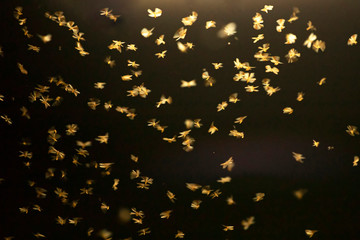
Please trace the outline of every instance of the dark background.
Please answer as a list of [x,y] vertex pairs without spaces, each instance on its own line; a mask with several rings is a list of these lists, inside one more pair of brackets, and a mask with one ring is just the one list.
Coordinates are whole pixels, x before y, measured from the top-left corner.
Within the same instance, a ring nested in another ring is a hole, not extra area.
[[[360,126],[359,63],[359,46],[346,46],[347,40],[354,33],[360,33],[359,1],[226,1],[147,1],[143,0],[125,1],[0,1],[0,44],[3,48],[4,57],[0,57],[0,93],[6,97],[0,103],[1,115],[8,115],[13,121],[12,126],[0,121],[1,160],[0,177],[5,180],[0,184],[1,200],[0,212],[1,216],[0,237],[13,236],[17,239],[34,239],[33,234],[39,232],[51,239],[86,239],[88,227],[96,229],[91,238],[97,239],[97,232],[105,228],[113,233],[113,240],[129,237],[136,239],[171,239],[179,229],[185,233],[185,239],[306,239],[305,229],[319,230],[312,239],[360,239],[359,182],[359,167],[352,167],[353,156],[360,154],[359,136],[352,137],[345,132],[348,125]],[[48,85],[48,76],[61,76],[81,92],[78,98],[51,84],[49,96],[64,96],[61,105],[45,109],[40,102],[30,103],[27,97],[37,84]],[[45,12],[63,11],[67,21],[73,20],[86,35],[82,45],[91,54],[83,58],[74,48],[75,42],[70,31],[43,16]],[[254,71],[260,91],[256,93],[245,93],[243,82],[233,82],[232,77],[237,72],[232,63],[236,57],[256,67]],[[183,123],[186,118],[202,118],[203,128],[192,130],[190,135],[195,138],[194,150],[189,153],[183,151],[180,140],[170,145],[163,141],[162,137],[171,137],[186,129]],[[185,53],[178,52],[172,36],[181,25],[181,18],[190,15],[192,10],[198,12],[199,18],[189,29],[185,40],[195,44],[195,48]],[[257,62],[253,57],[257,46],[270,42],[270,54],[282,56],[279,76],[264,72],[266,63]],[[120,224],[117,215],[119,209],[133,207],[145,211],[144,225]],[[315,24],[317,37],[327,43],[325,52],[316,53],[302,46],[310,32],[306,31],[306,23],[310,20]],[[48,151],[47,130],[54,126],[62,137],[55,146],[67,154],[63,161],[51,161]],[[76,168],[71,162],[76,146],[76,140],[93,142],[89,157],[81,160],[84,165]],[[221,189],[222,194],[213,200],[199,192],[191,192],[184,186],[188,181]],[[129,179],[131,169],[140,169],[141,174],[155,179],[149,190],[136,189],[136,182]],[[106,111],[102,105],[110,99],[115,106],[135,107],[137,115],[133,122],[113,109]],[[126,64],[127,59],[136,60],[144,74],[130,82],[122,82],[120,76],[131,73]],[[268,14],[262,12],[265,28],[259,31],[252,29],[252,18],[266,4],[273,4],[275,9]],[[275,31],[276,19],[289,18],[295,5],[300,9],[299,20],[287,25],[282,34]],[[13,16],[15,6],[22,6],[27,28],[35,37],[27,39]],[[152,91],[146,99],[127,97],[126,91],[143,82]],[[56,186],[68,191],[70,200],[79,199],[79,206],[74,209],[61,203],[54,193]],[[215,33],[228,22],[235,22],[237,26],[236,38],[219,39]],[[127,51],[119,52],[106,48],[114,39],[138,46],[137,52]],[[102,176],[100,169],[85,167],[85,162],[115,162],[110,176]],[[227,135],[234,125],[235,117],[248,116],[237,129],[245,133],[245,139],[236,139]],[[281,91],[268,97],[260,84],[262,78],[272,78],[271,85],[280,87]],[[230,103],[225,111],[217,112],[216,106],[237,91],[241,100],[236,104]],[[84,218],[77,226],[56,224],[56,216]],[[284,56],[292,46],[302,54],[298,62],[288,65]],[[28,186],[28,179],[48,190],[46,199],[37,199],[33,188]],[[218,81],[212,88],[204,87],[201,75],[203,67]],[[147,126],[147,120],[155,118],[168,127],[163,134]],[[113,9],[113,13],[122,15],[116,23],[98,14],[105,7]],[[18,153],[25,150],[33,152],[31,169],[25,167]],[[80,195],[80,188],[85,188],[87,179],[93,179],[94,196]],[[162,94],[173,96],[174,104],[154,107]],[[65,126],[72,123],[80,125],[76,136],[65,136]],[[231,173],[224,170],[219,165],[232,156],[236,163]],[[156,19],[147,17],[147,9],[156,7],[163,9],[163,15]],[[181,79],[188,80],[197,79],[198,86],[189,89],[179,88]],[[39,204],[44,210],[40,213],[32,210],[27,214],[20,213],[18,208],[28,206],[31,210],[32,204]],[[241,220],[254,215],[256,224],[244,231],[241,226]],[[284,45],[286,33],[295,33],[299,39],[293,46]],[[87,101],[92,97],[100,99],[102,104],[94,111],[87,106]],[[142,27],[155,28],[153,36],[145,40],[140,34]],[[307,193],[302,200],[296,199],[291,192],[300,188],[308,189]],[[107,145],[96,142],[94,138],[108,132],[110,137]],[[52,34],[52,42],[43,44],[35,34]],[[30,121],[20,116],[20,106],[27,106],[31,115]],[[203,203],[197,212],[189,207],[193,199],[202,199]],[[302,165],[293,159],[292,152],[302,153],[306,158]],[[137,236],[137,230],[150,226],[152,233],[144,237]],[[213,120],[220,131],[211,136],[206,132]],[[258,191],[266,193],[263,201],[255,203],[251,200]],[[170,209],[174,211],[169,220],[160,219],[159,213]],[[166,196],[167,189],[175,193],[178,200],[173,205]],[[218,28],[205,30],[204,25],[207,20],[215,20]],[[54,179],[44,179],[47,168],[56,168]],[[116,66],[112,69],[103,62],[107,55],[116,61]],[[250,38],[264,32],[265,39],[254,45]],[[232,176],[232,183],[220,184],[215,181],[223,176]],[[154,40],[164,33],[166,45],[156,46]],[[24,76],[17,68],[17,62],[21,62],[30,74]],[[27,43],[42,47],[39,53],[27,50]],[[100,211],[101,201],[111,206],[106,215]],[[233,232],[222,232],[222,224],[236,226]],[[165,59],[157,59],[153,54],[168,49]],[[93,88],[94,82],[107,82],[105,88],[101,90]],[[237,205],[227,206],[225,199],[232,194]],[[114,178],[120,179],[119,189],[115,192],[111,188]],[[214,71],[211,62],[223,62],[224,68]],[[291,116],[283,114],[282,109],[289,106],[295,110]],[[23,138],[30,138],[33,145],[27,147],[20,144]],[[300,91],[305,92],[304,100],[298,103],[295,98]],[[60,180],[60,170],[67,170],[67,180]],[[130,160],[130,153],[139,156],[139,163]],[[320,141],[319,149],[312,147],[312,139]],[[323,86],[316,85],[322,77],[328,78]]]

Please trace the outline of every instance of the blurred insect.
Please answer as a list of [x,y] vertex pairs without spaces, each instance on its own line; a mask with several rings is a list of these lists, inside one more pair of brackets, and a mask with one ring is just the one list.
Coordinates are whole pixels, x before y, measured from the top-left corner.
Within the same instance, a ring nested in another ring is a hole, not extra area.
[[318,232],[318,230],[314,230],[306,229],[305,231],[306,235],[310,238],[314,236],[313,235],[317,232]]
[[256,193],[255,197],[253,197],[253,201],[256,202],[262,201],[264,199],[265,195],[264,193]]
[[215,28],[216,26],[216,22],[211,20],[212,21],[207,21],[205,27],[207,29],[211,28]]
[[305,158],[302,154],[298,153],[292,152],[294,158],[297,162],[304,163],[303,159],[305,159]]
[[241,225],[242,225],[244,230],[248,230],[248,229],[251,225],[255,224],[255,218],[256,217],[252,216],[246,219],[241,221]]
[[161,16],[162,14],[162,10],[158,8],[155,8],[154,11],[150,9],[147,10],[149,14],[148,15],[149,17],[156,18]]
[[347,42],[348,45],[352,46],[357,44],[358,43],[357,40],[358,35],[356,34],[352,34],[354,35],[351,35]]
[[187,81],[183,80],[181,80],[181,86],[179,86],[183,88],[187,87],[185,88],[195,87],[196,85],[196,80]]
[[146,38],[150,37],[153,33],[152,33],[154,29],[155,28],[150,29],[144,28],[141,30],[141,35]]
[[273,6],[271,5],[265,5],[264,8],[263,8],[260,10],[266,13],[269,13],[267,12],[273,10]]

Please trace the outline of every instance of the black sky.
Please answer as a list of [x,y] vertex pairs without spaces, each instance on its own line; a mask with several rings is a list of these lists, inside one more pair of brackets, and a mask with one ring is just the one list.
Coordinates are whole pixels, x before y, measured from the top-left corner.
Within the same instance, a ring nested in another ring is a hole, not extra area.
[[[0,59],[0,94],[4,95],[4,101],[0,102],[0,114],[9,116],[13,123],[0,122],[0,145],[2,166],[0,170],[1,213],[0,238],[13,236],[17,239],[34,239],[34,233],[40,232],[50,239],[86,239],[88,229],[93,226],[94,234],[89,238],[96,239],[101,228],[113,232],[113,239],[172,239],[178,230],[185,232],[185,239],[306,239],[305,229],[319,230],[312,239],[360,239],[359,182],[359,167],[353,167],[354,155],[360,155],[360,137],[346,134],[347,125],[360,126],[360,96],[359,45],[347,46],[347,40],[354,33],[360,34],[359,1],[262,1],[167,1],[163,0],[105,1],[59,1],[16,1],[0,2],[0,41],[4,54]],[[74,21],[87,40],[81,43],[90,54],[82,58],[74,48],[77,44],[69,30],[44,17],[45,12],[53,13],[63,11],[67,21]],[[235,58],[253,65],[259,92],[250,94],[244,90],[246,83],[233,81],[234,74],[238,72],[232,65]],[[163,141],[162,137],[171,137],[185,130],[184,120],[201,118],[202,128],[192,130],[190,135],[195,138],[194,151],[184,152],[180,141],[170,144]],[[185,40],[195,44],[194,49],[181,54],[172,35],[182,26],[181,19],[193,11],[199,14],[197,21],[189,27]],[[265,63],[256,61],[253,56],[262,43],[270,43],[270,54],[281,56],[280,74],[265,73]],[[51,86],[49,96],[64,98],[60,105],[45,109],[41,102],[29,103],[28,96],[38,84]],[[119,209],[133,207],[143,210],[146,215],[143,226],[132,223],[120,224],[117,215]],[[64,161],[51,161],[48,151],[47,131],[54,126],[62,137],[54,147],[67,153]],[[317,38],[326,42],[326,51],[317,53],[302,45],[310,33],[305,26],[310,19],[315,26]],[[76,140],[94,142],[89,149],[90,156],[82,160],[83,166],[75,167],[72,163],[72,157],[76,152]],[[149,190],[136,189],[136,180],[128,179],[131,169],[140,169],[141,174],[155,179]],[[185,185],[188,181],[222,191],[219,198],[212,199],[198,192],[190,192]],[[128,59],[136,60],[143,72],[141,77],[128,82],[121,81],[121,76],[131,72],[126,65]],[[106,111],[102,104],[111,100],[114,105],[135,108],[137,116],[132,121],[113,109]],[[267,14],[262,12],[265,27],[259,31],[252,29],[252,18],[265,4],[274,5],[274,9]],[[81,92],[77,97],[48,82],[49,76],[59,76]],[[300,9],[299,20],[287,24],[282,34],[275,31],[277,18],[290,18],[294,6]],[[27,28],[35,37],[27,39],[13,15],[15,6],[22,6]],[[70,200],[80,199],[78,207],[72,208],[61,203],[54,193],[57,186],[68,191]],[[224,40],[217,37],[217,31],[228,22],[237,23],[237,34]],[[142,83],[152,91],[147,98],[130,98],[126,91]],[[137,52],[108,50],[108,46],[113,40],[118,40],[138,46]],[[235,127],[246,134],[244,140],[228,136],[236,117],[247,115],[245,122]],[[217,112],[216,106],[234,92],[239,93],[240,103],[230,104],[225,111]],[[85,166],[93,161],[114,163],[110,176],[102,176],[101,169]],[[268,97],[260,84],[263,78],[271,78],[271,85],[281,87],[280,91]],[[83,218],[78,226],[56,224],[56,216]],[[28,186],[29,180],[48,190],[46,199],[37,199],[33,188]],[[121,15],[116,23],[98,14],[105,6]],[[289,64],[284,57],[288,50],[294,47],[302,54],[297,62]],[[217,80],[213,87],[205,87],[201,77],[204,68]],[[94,179],[94,194],[89,196],[80,195],[80,188],[85,188],[87,179]],[[160,120],[160,124],[168,126],[163,134],[147,125],[147,121],[153,118]],[[18,151],[33,151],[30,170],[25,167]],[[163,15],[155,20],[147,16],[147,9],[156,7],[163,9]],[[173,97],[173,103],[156,108],[156,103],[162,94]],[[65,125],[77,123],[80,129],[75,136],[66,136]],[[234,157],[235,167],[230,173],[219,166],[230,157]],[[31,207],[37,203],[44,209],[41,213],[31,210],[26,214],[18,212],[20,207]],[[255,215],[255,224],[246,231],[242,230],[241,221]],[[294,45],[284,45],[286,32],[296,34],[298,39]],[[180,88],[180,80],[189,81],[196,78],[198,86],[192,88]],[[139,32],[143,27],[150,28],[155,27],[153,35],[145,40]],[[102,101],[94,112],[86,105],[91,97]],[[302,200],[296,199],[291,192],[298,189],[308,189]],[[100,144],[93,139],[108,132],[109,144]],[[171,209],[175,212],[169,220],[160,219],[159,213]],[[52,41],[46,44],[41,42],[36,35],[52,34]],[[193,199],[202,199],[203,203],[197,211],[189,207]],[[291,152],[301,153],[306,157],[303,164],[295,161]],[[31,120],[21,117],[20,106],[30,109]],[[150,226],[152,234],[138,237],[137,230]],[[263,201],[255,203],[251,200],[258,191],[266,194]],[[57,170],[54,178],[45,180],[45,173],[49,167]],[[207,20],[217,21],[217,28],[206,30],[204,26]],[[165,196],[168,190],[174,192],[178,199],[174,204]],[[166,45],[156,46],[154,40],[164,33]],[[261,33],[265,34],[265,39],[254,45],[251,38]],[[212,121],[220,130],[212,136],[207,131]],[[112,69],[103,60],[110,55],[117,63]],[[223,185],[215,181],[224,176],[231,176],[232,181]],[[233,232],[222,232],[222,224],[236,226]],[[104,90],[94,89],[94,82],[107,82]],[[158,59],[153,55],[166,49],[168,53],[164,59]],[[18,61],[29,71],[28,75],[21,74],[17,66]],[[42,47],[39,53],[27,50],[28,44]],[[101,201],[111,206],[105,215],[100,209]],[[119,189],[115,191],[111,188],[114,178],[120,179]],[[237,205],[228,206],[225,201],[232,194]],[[212,62],[222,62],[225,68],[214,70]],[[297,92],[305,92],[304,101],[296,102]],[[290,115],[282,113],[284,107],[292,107],[295,111]],[[31,139],[32,146],[20,145],[23,138]],[[130,153],[140,157],[136,164],[130,160]],[[326,83],[320,87],[317,83],[323,77],[327,78]],[[67,180],[61,179],[61,170],[67,171]],[[312,146],[313,138],[321,143],[318,148]]]

